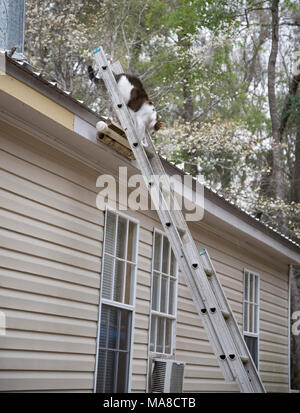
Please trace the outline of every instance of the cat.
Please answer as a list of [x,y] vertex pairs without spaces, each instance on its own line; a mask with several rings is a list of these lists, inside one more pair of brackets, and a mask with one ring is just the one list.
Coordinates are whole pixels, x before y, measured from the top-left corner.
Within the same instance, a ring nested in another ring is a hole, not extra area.
[[[135,76],[124,73],[119,74],[114,74],[121,95],[125,103],[133,115],[133,119],[135,119],[137,131],[143,144],[146,146],[144,139],[145,132],[148,131],[150,135],[151,135],[160,129],[163,125],[156,111],[152,102],[150,101],[141,81]],[[103,81],[95,76],[92,66],[88,66],[88,74],[91,81],[100,86],[103,86]]]

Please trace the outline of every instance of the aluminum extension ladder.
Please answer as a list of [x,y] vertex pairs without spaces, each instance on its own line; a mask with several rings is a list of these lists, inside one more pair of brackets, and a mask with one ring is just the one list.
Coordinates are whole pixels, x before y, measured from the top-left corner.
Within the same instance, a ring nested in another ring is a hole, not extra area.
[[[153,177],[158,176],[166,176],[163,166],[148,133],[145,138],[148,146],[141,144],[141,137],[137,136],[135,125],[130,113],[120,94],[110,65],[107,60],[103,48],[99,47],[93,51],[94,59],[99,70],[98,74],[103,80],[109,94],[122,127],[125,132],[133,153],[138,163],[152,200],[157,207],[157,212],[173,250],[174,254],[184,276],[198,312],[201,317],[213,349],[221,368],[226,381],[236,381],[241,392],[256,393],[265,392],[263,384],[226,298],[208,254],[205,248],[199,252],[193,239],[182,213],[179,208],[170,209],[166,197],[172,197],[171,192],[166,193]],[[174,195],[173,206],[177,202]],[[166,188],[170,187],[166,183]]]

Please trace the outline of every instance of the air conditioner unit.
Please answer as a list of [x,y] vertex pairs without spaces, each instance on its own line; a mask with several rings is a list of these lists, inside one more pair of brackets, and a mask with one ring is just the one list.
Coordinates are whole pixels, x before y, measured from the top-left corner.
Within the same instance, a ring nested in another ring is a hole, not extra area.
[[183,392],[183,384],[185,363],[178,361],[166,359],[159,359],[157,358],[152,360],[153,362],[153,368],[151,378],[151,393],[179,393]]

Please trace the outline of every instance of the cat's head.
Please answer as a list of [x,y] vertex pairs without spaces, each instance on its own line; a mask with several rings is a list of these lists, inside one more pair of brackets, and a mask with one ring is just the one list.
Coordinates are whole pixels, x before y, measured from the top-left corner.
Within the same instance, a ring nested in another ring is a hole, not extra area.
[[155,132],[159,130],[159,129],[165,125],[157,116],[157,120],[154,126],[154,130]]

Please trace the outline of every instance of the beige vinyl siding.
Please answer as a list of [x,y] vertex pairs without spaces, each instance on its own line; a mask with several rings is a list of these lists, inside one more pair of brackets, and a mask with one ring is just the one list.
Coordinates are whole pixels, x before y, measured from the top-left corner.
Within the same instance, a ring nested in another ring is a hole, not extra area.
[[[1,268],[0,273],[0,308],[5,311],[7,318],[7,337],[0,337],[0,391],[93,391],[98,313],[99,294],[104,218],[103,213],[96,208],[95,203],[97,191],[95,184],[99,173],[24,134],[18,132],[3,123],[0,138],[0,203],[3,209],[0,213],[0,228],[1,245],[6,247],[0,249]],[[137,218],[144,217],[140,230],[132,375],[131,390],[145,392],[147,367],[147,354],[152,246],[152,221],[144,215],[130,214]]]
[[[207,247],[225,292],[240,328],[242,332],[243,284],[243,271],[245,267],[252,269],[260,274],[260,335],[259,340],[260,372],[267,391],[288,391],[288,283],[287,268],[271,261],[261,259],[233,243],[207,230],[208,229],[193,231],[193,235],[200,248]],[[184,392],[229,392],[239,391],[236,383],[225,383],[218,362],[212,351],[200,318],[197,313],[183,275],[179,271],[178,302],[176,337],[176,359],[186,362],[184,385]],[[154,227],[162,228],[157,222],[153,222]]]
[[[193,234],[195,239],[199,241],[199,247],[207,247],[220,280],[240,328],[242,329],[243,268],[248,268],[260,273],[260,324],[259,347],[259,367],[261,376],[267,391],[278,391],[283,392],[288,391],[288,279],[286,267],[277,265],[277,268],[266,260],[263,262],[260,258],[253,256],[247,251],[221,238],[216,235],[205,230]],[[239,391],[234,383],[226,383],[223,379],[218,363],[210,349],[201,321],[197,315],[190,297],[190,293],[181,274],[179,287],[177,335],[177,343],[176,358],[187,362],[184,391]]]
[[[0,310],[5,310],[7,317],[7,337],[0,336],[0,390],[5,391],[93,391],[104,217],[95,205],[97,190],[94,183],[100,173],[23,134],[1,123],[0,142],[0,205],[4,207],[0,212],[0,237],[1,241],[0,258]],[[260,310],[259,365],[262,378],[268,391],[288,391],[288,282],[287,269],[271,257],[264,260],[241,245],[211,231],[202,223],[193,234],[200,247],[208,249],[240,328],[242,323],[243,268],[247,268],[260,274]],[[225,383],[216,358],[212,352],[200,319],[196,311],[183,276],[179,274],[177,327],[176,332],[176,359],[186,361],[184,391],[239,391],[234,383]],[[147,383],[148,331],[150,308],[151,264],[152,254],[153,228],[162,229],[154,213],[136,213],[128,211],[129,215],[139,220],[140,227],[131,387],[132,392],[145,392]]]
[[146,388],[147,367],[148,351],[148,332],[149,320],[151,273],[152,245],[152,234],[151,229],[141,225],[143,225],[143,221],[140,221],[140,229],[139,252],[137,277],[136,298],[136,307],[134,333],[133,363],[132,368],[132,377],[131,390],[134,392],[145,392]]
[[97,174],[47,146],[5,127],[1,129],[0,144],[0,176],[1,182],[0,203],[3,208],[0,212],[0,237],[1,241],[0,258],[0,308],[6,313],[7,335],[0,337],[0,391],[92,391],[93,385],[97,328],[103,228],[103,213],[95,208],[95,182]]

